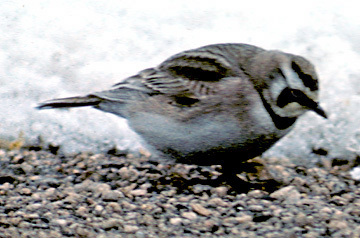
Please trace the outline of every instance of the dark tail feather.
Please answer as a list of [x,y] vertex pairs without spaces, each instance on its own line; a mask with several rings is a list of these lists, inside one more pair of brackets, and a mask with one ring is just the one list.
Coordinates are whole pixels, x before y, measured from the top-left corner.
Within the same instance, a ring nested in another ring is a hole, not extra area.
[[76,107],[91,106],[95,106],[99,104],[102,100],[101,98],[91,95],[88,96],[80,97],[75,97],[63,98],[50,100],[39,104],[40,105],[35,108],[40,109],[46,109],[61,108]]

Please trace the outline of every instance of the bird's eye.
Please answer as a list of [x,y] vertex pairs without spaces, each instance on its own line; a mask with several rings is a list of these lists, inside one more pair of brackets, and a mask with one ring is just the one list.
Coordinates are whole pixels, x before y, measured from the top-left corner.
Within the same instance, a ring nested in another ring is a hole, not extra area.
[[299,102],[304,100],[308,97],[301,91],[296,89],[291,89],[287,87],[281,92],[277,99],[277,105],[282,108],[289,104],[293,102]]
[[294,89],[290,89],[292,90],[289,90],[291,94],[294,98],[299,98],[303,96],[305,94],[299,90]]

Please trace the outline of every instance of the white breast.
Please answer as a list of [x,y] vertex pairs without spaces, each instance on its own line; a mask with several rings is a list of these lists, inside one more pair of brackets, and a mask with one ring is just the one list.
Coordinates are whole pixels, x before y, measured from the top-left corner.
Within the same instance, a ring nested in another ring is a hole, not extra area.
[[287,133],[287,130],[281,131],[276,128],[266,110],[260,104],[251,108],[251,112],[245,112],[241,119],[222,114],[208,114],[200,116],[190,121],[184,122],[178,121],[168,117],[150,113],[138,113],[136,117],[132,117],[129,121],[130,126],[142,136],[151,145],[160,150],[165,151],[169,149],[178,151],[182,154],[186,154],[201,151],[206,151],[211,149],[220,147],[225,148],[243,144],[256,139],[266,137],[269,135],[273,136],[274,134],[280,137]]

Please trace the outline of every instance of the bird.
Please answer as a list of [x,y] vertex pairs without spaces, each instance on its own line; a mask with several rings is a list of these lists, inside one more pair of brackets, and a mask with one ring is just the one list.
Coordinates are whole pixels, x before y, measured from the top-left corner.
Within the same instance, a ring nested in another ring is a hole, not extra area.
[[319,85],[318,78],[314,65],[304,57],[277,50],[267,50],[253,45],[237,43],[223,43],[203,46],[199,48],[184,51],[170,57],[155,67],[146,69],[121,81],[108,90],[91,93],[87,95],[49,100],[39,104],[38,109],[68,108],[89,106],[127,119],[130,127],[161,155],[171,158],[180,163],[203,165],[222,164],[226,173],[236,174],[236,167],[243,162],[260,155],[291,131],[297,119],[307,111],[312,111],[327,119],[326,113],[318,103]]

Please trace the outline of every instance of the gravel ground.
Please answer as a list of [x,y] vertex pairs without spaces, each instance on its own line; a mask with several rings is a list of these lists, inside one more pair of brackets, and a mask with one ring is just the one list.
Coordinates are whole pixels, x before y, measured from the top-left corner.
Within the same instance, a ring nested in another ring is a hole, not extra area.
[[326,161],[313,168],[299,167],[284,159],[269,158],[265,159],[257,158],[244,165],[246,171],[239,174],[240,181],[245,185],[243,191],[233,191],[228,185],[218,182],[220,166],[207,167],[151,161],[145,152],[138,156],[111,150],[108,154],[95,154],[87,153],[63,155],[58,153],[56,147],[45,150],[37,146],[16,150],[0,149],[0,237],[178,237],[310,237],[360,237],[360,191],[359,182],[351,179],[347,172],[353,165],[341,160]]

